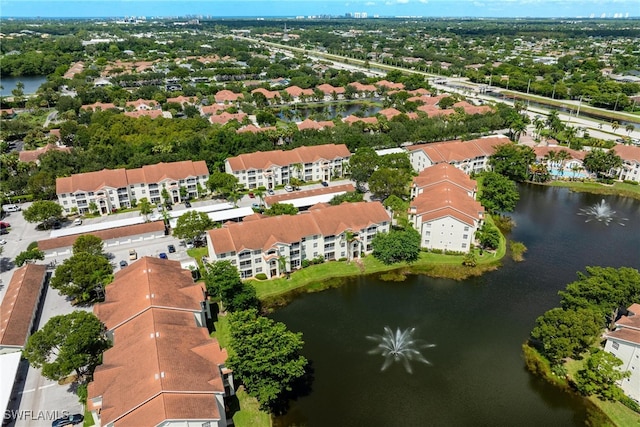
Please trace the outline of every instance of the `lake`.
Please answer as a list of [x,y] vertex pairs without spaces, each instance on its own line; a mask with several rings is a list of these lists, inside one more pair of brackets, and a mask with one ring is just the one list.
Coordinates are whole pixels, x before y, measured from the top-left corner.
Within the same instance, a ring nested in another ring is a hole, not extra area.
[[46,76],[22,76],[20,77],[3,77],[0,82],[3,87],[0,91],[0,96],[12,96],[12,90],[15,89],[18,82],[22,82],[25,86],[23,90],[25,95],[33,94],[46,80]]
[[[600,202],[603,196],[570,192],[566,189],[528,185],[519,186],[521,199],[513,215],[516,225],[509,238],[524,243],[528,249],[523,263],[515,263],[506,257],[500,270],[460,282],[413,275],[403,282],[385,282],[373,277],[357,277],[341,287],[299,297],[270,317],[286,324],[291,330],[303,332],[305,343],[303,354],[312,361],[315,377],[312,393],[294,403],[289,413],[277,420],[277,425],[340,426],[541,426],[583,426],[586,419],[586,408],[581,397],[563,392],[528,373],[524,366],[521,349],[538,317],[559,302],[557,292],[576,279],[576,273],[591,265],[640,268],[640,201],[618,197],[604,197],[619,218],[628,218],[623,227],[613,221],[608,225],[577,214]],[[436,346],[421,351],[432,364],[412,363],[413,373],[409,375],[399,363],[382,372],[383,356],[367,354],[376,344],[365,337],[382,333],[385,326],[395,329],[416,328],[415,337]]]

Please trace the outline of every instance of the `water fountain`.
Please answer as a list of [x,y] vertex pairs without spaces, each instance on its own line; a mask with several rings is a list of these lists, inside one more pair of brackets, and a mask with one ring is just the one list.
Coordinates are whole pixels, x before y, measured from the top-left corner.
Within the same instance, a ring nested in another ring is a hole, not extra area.
[[584,222],[590,222],[594,220],[601,222],[608,226],[611,222],[615,220],[617,224],[622,226],[626,225],[621,221],[627,221],[627,218],[616,218],[616,211],[612,210],[610,206],[606,202],[603,198],[601,202],[587,208],[580,209],[579,215],[587,216],[588,217]]
[[410,328],[403,331],[399,327],[394,333],[389,327],[384,326],[384,334],[380,335],[368,336],[366,338],[378,343],[376,347],[368,352],[370,354],[381,354],[385,359],[381,371],[385,370],[394,362],[401,362],[408,373],[412,373],[411,361],[416,361],[431,365],[431,363],[420,353],[419,349],[435,347],[435,344],[425,344],[420,340],[413,337],[416,328]]

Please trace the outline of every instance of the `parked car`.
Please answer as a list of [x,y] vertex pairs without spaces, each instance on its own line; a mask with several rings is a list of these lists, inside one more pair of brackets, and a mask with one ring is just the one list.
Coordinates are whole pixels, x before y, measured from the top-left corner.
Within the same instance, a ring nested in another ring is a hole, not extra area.
[[12,226],[9,223],[5,222],[0,222],[0,228],[9,228]]
[[167,248],[169,253],[175,253],[176,251],[176,249],[174,245],[168,245],[168,247]]
[[191,208],[191,203],[188,201],[184,201],[184,204],[186,208]]
[[12,204],[7,204],[9,205],[5,205],[2,207],[3,211],[8,213],[11,212],[17,212],[21,210],[21,209],[18,205]]
[[293,191],[293,187],[290,185],[285,185],[284,189],[288,192],[292,192]]
[[52,427],[61,427],[71,425],[76,425],[82,423],[84,420],[84,416],[81,414],[69,414],[57,419],[52,422]]
[[131,249],[130,251],[129,249],[129,259],[132,260],[136,260],[138,256],[137,257],[137,253],[135,249]]
[[172,211],[172,205],[168,204],[165,205],[166,209],[166,210],[171,211]]
[[276,192],[272,189],[268,189],[268,191],[267,191],[269,195],[274,195],[275,193]]
[[250,198],[255,198],[255,194],[253,192],[249,192],[248,195]]
[[257,203],[253,203],[251,207],[254,209],[260,209],[260,205]]
[[322,186],[327,187],[329,186],[328,182],[324,181],[322,181],[321,184]]
[[168,255],[165,253],[163,252],[159,254],[159,258],[164,259],[168,259]]
[[122,259],[119,263],[120,268],[124,268],[128,266],[128,265],[127,261],[123,260]]
[[83,222],[82,219],[78,218],[73,221],[73,225],[76,226],[82,225]]
[[8,242],[6,240],[2,239],[0,239],[0,245],[4,245]]

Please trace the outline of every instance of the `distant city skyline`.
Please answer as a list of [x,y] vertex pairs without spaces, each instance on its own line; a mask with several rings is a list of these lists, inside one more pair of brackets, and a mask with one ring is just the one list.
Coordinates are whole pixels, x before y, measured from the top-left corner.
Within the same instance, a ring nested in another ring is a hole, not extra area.
[[185,1],[163,0],[93,0],[75,1],[53,0],[0,0],[0,18],[98,18],[134,16],[150,18],[187,16],[191,15],[215,18],[236,17],[285,17],[340,16],[360,14],[360,17],[430,17],[521,18],[526,17],[549,18],[619,18],[640,17],[640,0],[359,0],[355,1],[347,0],[197,0]]

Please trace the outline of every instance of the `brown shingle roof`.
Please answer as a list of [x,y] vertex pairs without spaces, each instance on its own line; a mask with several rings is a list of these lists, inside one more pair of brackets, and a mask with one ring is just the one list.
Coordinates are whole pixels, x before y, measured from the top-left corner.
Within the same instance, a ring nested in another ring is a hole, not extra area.
[[26,264],[14,272],[0,307],[0,346],[11,346],[24,347],[36,312],[36,307],[43,288],[44,279],[46,272],[46,265]]
[[321,159],[330,160],[349,157],[350,153],[345,144],[323,144],[325,145],[299,147],[289,151],[277,150],[262,152],[260,151],[241,155],[227,159],[232,170],[236,171],[254,169],[266,169],[273,165],[283,166],[298,163],[311,163]]
[[164,231],[164,221],[155,221],[146,223],[115,228],[87,233],[82,233],[74,235],[47,239],[38,241],[38,249],[45,251],[60,248],[71,247],[79,236],[91,234],[100,238],[103,240],[107,240],[134,235]]
[[215,229],[208,232],[208,238],[213,244],[215,253],[239,252],[244,249],[257,250],[268,250],[276,241],[288,244],[300,241],[302,237],[319,234],[324,235],[337,235],[347,230],[352,230],[356,231],[377,223],[390,220],[389,214],[380,202],[360,202],[358,203],[344,203],[338,206],[332,206],[320,209],[315,209],[294,216],[286,215],[258,219],[247,222],[228,224],[219,229]]

